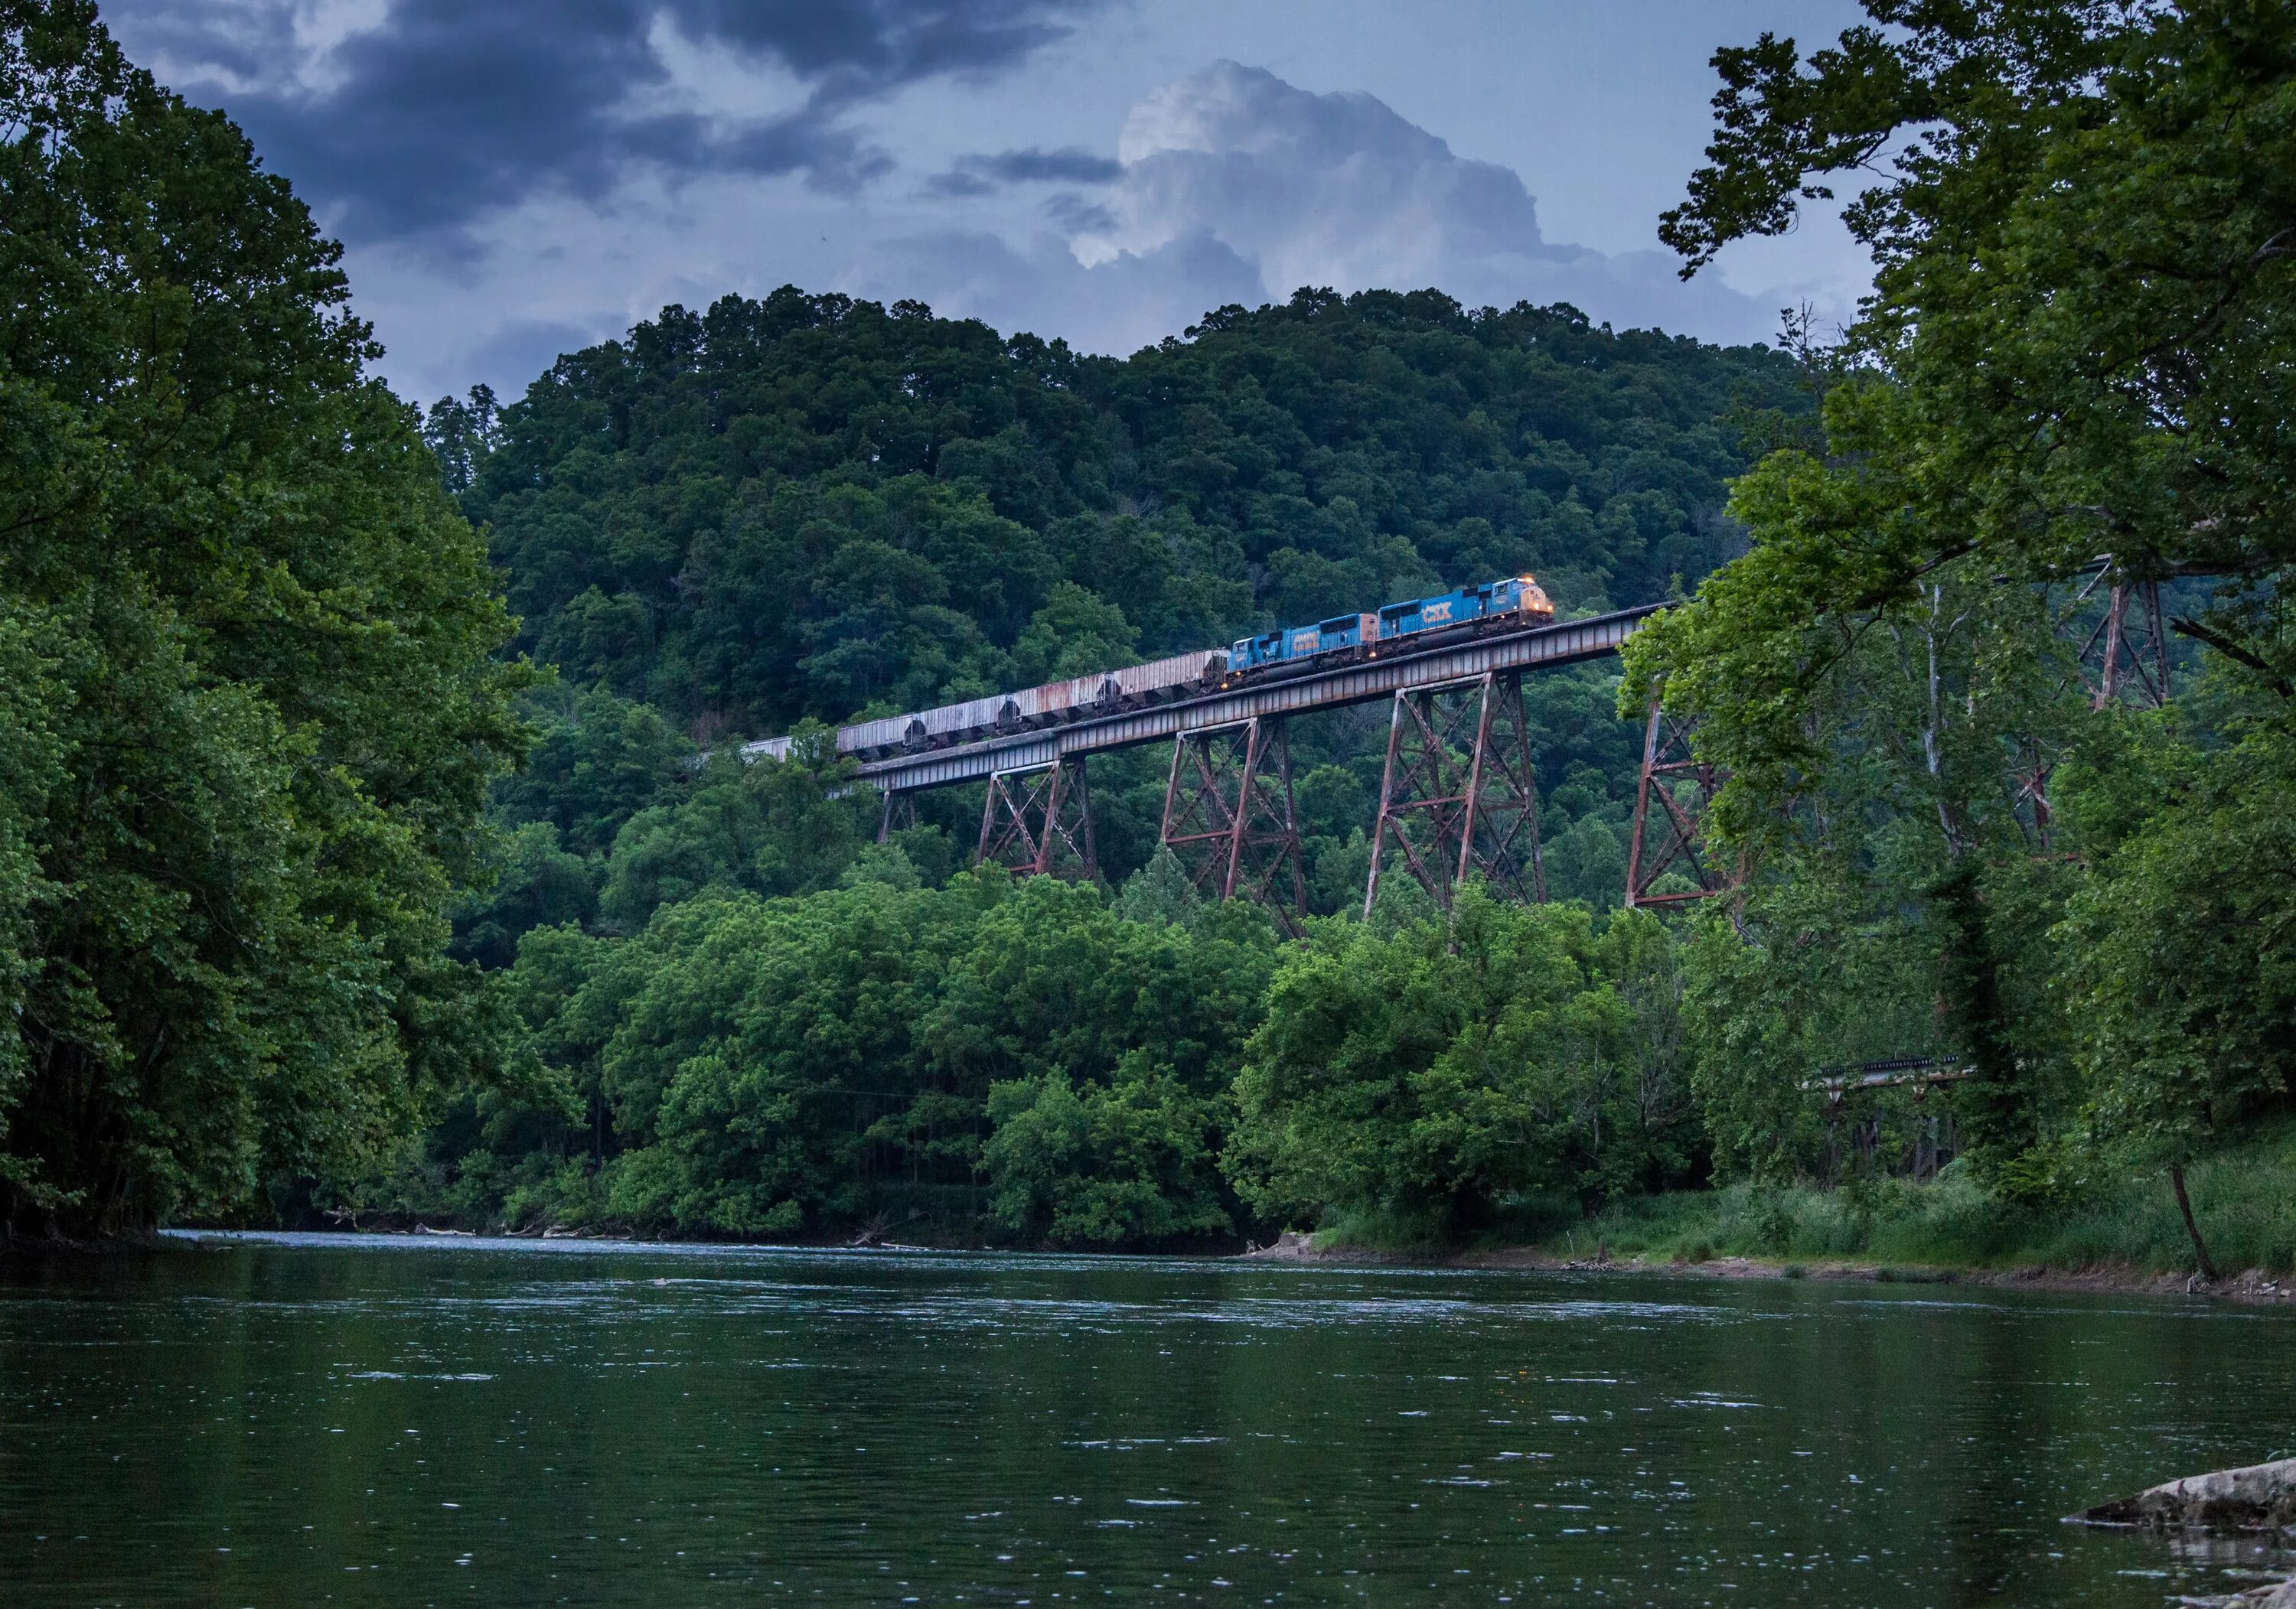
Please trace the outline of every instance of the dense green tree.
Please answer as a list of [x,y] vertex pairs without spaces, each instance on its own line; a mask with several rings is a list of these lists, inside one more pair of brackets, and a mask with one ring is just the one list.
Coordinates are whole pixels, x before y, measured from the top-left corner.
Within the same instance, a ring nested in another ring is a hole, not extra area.
[[986,1112],[994,1129],[983,1149],[983,1166],[990,1188],[990,1211],[1004,1225],[1030,1239],[1064,1246],[1150,1245],[1226,1234],[1234,1226],[1218,1169],[1218,1107],[1136,1050],[1122,1058],[1109,1082],[1078,1084],[1061,1071],[992,1085]]
[[1094,886],[981,870],[927,887],[898,848],[871,845],[850,856],[834,887],[770,897],[723,887],[664,904],[628,939],[593,937],[570,926],[538,926],[522,938],[508,981],[536,1066],[520,1068],[508,1093],[476,1091],[430,1132],[427,1161],[371,1190],[367,1201],[488,1217],[633,1223],[658,1232],[755,1237],[841,1233],[924,1213],[948,1233],[1004,1232],[1033,1242],[1148,1246],[1231,1232],[1234,1202],[1217,1168],[1234,1069],[1258,1017],[1278,941],[1259,913],[1160,897],[1152,872],[1116,902]]
[[511,830],[498,846],[491,885],[482,894],[475,886],[455,913],[455,953],[485,967],[503,969],[514,962],[519,937],[536,927],[594,923],[599,904],[594,863],[563,848],[553,824],[534,821]]
[[[2126,1156],[2168,1169],[2191,1228],[2182,1169],[2237,1135],[2248,1119],[2283,1102],[2296,1082],[2296,831],[2285,805],[2296,786],[2296,753],[2280,721],[2260,722],[2234,746],[2196,751],[2151,731],[2091,766],[2072,802],[2075,814],[2090,819],[2101,870],[2071,898],[2062,932],[2063,981],[2085,1013],[2078,1057],[2087,1081],[2087,1136]],[[2139,822],[2125,837],[2112,832],[2110,816]]]
[[801,730],[787,758],[747,764],[733,753],[714,753],[689,786],[668,802],[650,806],[631,818],[615,837],[600,903],[603,914],[626,932],[642,928],[658,907],[711,887],[746,889],[773,896],[807,893],[833,886],[870,839],[877,824],[875,794],[854,782],[852,763],[829,755],[820,728]]
[[1488,1226],[1507,1202],[1526,1195],[1569,1195],[1588,1205],[1693,1175],[1702,1147],[1681,1067],[1679,990],[1667,934],[1647,912],[1620,912],[1600,927],[1583,907],[1501,905],[1471,884],[1448,922],[1414,919],[1386,931],[1376,924],[1324,922],[1280,964],[1235,1090],[1240,1110],[1226,1163],[1246,1200],[1267,1220],[1313,1223],[1324,1215],[1388,1215],[1426,1232],[1454,1235]]
[[676,790],[694,748],[652,706],[619,698],[601,687],[580,694],[557,685],[536,699],[538,734],[521,772],[496,782],[495,797],[499,818],[512,825],[546,821],[556,829],[567,849],[586,856],[609,851],[620,827],[639,811]]
[[499,441],[499,403],[491,388],[480,383],[472,387],[465,398],[442,397],[431,406],[424,419],[422,434],[439,465],[441,479],[448,491],[458,495],[469,490],[484,459]]
[[427,1089],[485,1070],[498,1023],[476,975],[443,959],[448,901],[476,864],[484,789],[519,741],[509,703],[519,674],[489,657],[510,633],[476,538],[443,494],[413,416],[363,369],[375,348],[347,311],[338,250],[225,118],[190,108],[125,61],[83,0],[14,0],[0,8],[0,649],[10,674],[0,727],[10,777],[0,813],[0,976],[10,1025],[0,1061],[0,1149],[6,1219],[102,1230],[247,1209],[266,1179],[344,1173],[396,1143]]
[[[1823,1041],[1852,1050],[1880,1006],[1918,1046],[1915,1007],[1933,999],[1942,1013],[1932,1035],[1977,1074],[1958,1105],[2004,1187],[2049,1194],[2079,1175],[2067,1146],[2115,1135],[2169,1158],[2288,1093],[2288,1003],[2274,979],[2291,892],[2269,870],[2270,824],[2242,804],[2251,786],[2283,776],[2292,649],[2280,608],[2292,567],[2287,353],[2295,339],[2296,15],[2244,1],[1868,0],[1873,20],[1805,60],[1788,39],[1720,52],[1716,142],[1664,233],[1698,267],[1730,239],[1784,229],[1833,175],[1892,165],[1847,210],[1876,261],[1876,295],[1822,368],[1831,378],[1821,439],[1783,449],[1738,484],[1733,506],[1753,546],[1629,654],[1628,687],[1663,672],[1670,705],[1702,718],[1704,753],[1731,768],[1717,828],[1763,865],[1735,935],[1710,935],[1709,1006],[1742,1072],[1725,1151],[1773,1155]],[[2136,769],[2176,784],[2144,793],[2104,786],[2046,825],[2020,781],[2103,776],[2136,755],[2116,714],[2095,712],[2048,638],[2066,592],[2100,554],[2117,581],[2218,576],[2214,604],[2175,620],[2246,692],[2157,733],[2183,756]],[[1826,986],[1794,951],[1841,954]]]

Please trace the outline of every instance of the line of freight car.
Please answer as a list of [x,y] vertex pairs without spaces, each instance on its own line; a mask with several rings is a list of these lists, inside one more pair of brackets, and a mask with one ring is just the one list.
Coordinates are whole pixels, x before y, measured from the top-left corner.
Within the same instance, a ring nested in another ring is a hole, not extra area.
[[[867,757],[930,747],[947,747],[970,739],[1055,724],[1218,685],[1227,666],[1226,654],[1217,649],[1188,652],[1143,664],[909,714],[863,722],[838,729],[835,738],[838,752]],[[743,745],[744,756],[785,757],[790,739],[779,737]]]
[[840,732],[840,751],[875,754],[948,744],[996,732],[1042,727],[1127,709],[1155,697],[1202,688],[1234,686],[1247,676],[1295,674],[1350,650],[1374,656],[1390,644],[1427,644],[1460,632],[1484,630],[1499,622],[1552,618],[1554,606],[1532,576],[1524,576],[1386,606],[1382,609],[1239,640],[1226,651],[1200,650],[1115,672],[1087,675],[1004,695],[859,724]]
[[[1190,690],[1236,685],[1244,679],[1305,674],[1333,655],[1374,656],[1389,645],[1432,646],[1436,640],[1527,617],[1552,618],[1553,606],[1533,576],[1524,576],[1386,606],[1380,609],[1239,640],[1226,650],[1196,650],[1136,666],[909,714],[859,723],[837,730],[838,752],[870,757],[1093,717]],[[790,740],[783,737],[743,746],[744,755],[785,756]]]

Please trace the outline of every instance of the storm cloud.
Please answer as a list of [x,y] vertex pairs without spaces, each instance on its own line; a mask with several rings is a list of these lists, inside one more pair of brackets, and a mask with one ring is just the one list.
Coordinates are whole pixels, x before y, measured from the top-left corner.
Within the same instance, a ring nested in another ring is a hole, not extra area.
[[947,171],[934,177],[926,187],[929,193],[956,198],[986,195],[1010,185],[1045,183],[1102,185],[1121,177],[1124,166],[1118,160],[1073,147],[1052,150],[1032,147],[990,154],[969,154],[959,158]]
[[[827,192],[849,192],[890,165],[848,120],[853,108],[931,78],[1001,72],[1062,37],[1103,0],[398,0],[386,5],[282,0],[233,9],[176,0],[118,0],[105,12],[176,88],[200,100],[221,100],[275,169],[289,174],[332,228],[354,243],[413,242],[467,250],[466,227],[476,216],[554,191],[595,201],[636,169],[651,168],[674,179],[702,175],[798,176]],[[729,103],[710,107],[685,79],[727,61],[751,76]],[[759,105],[759,75],[776,102]]]
[[[1213,307],[1285,299],[1299,287],[1439,289],[1471,306],[1570,301],[1597,321],[1737,342],[1767,338],[1795,285],[1749,297],[1718,273],[1682,285],[1665,253],[1630,248],[1654,217],[1595,250],[1551,224],[1533,190],[1572,178],[1582,165],[1623,136],[1597,118],[1570,122],[1575,156],[1516,143],[1512,162],[1454,148],[1451,130],[1357,88],[1312,89],[1205,46],[1259,29],[1271,49],[1320,16],[1314,0],[1264,0],[1288,17],[1202,0],[1190,16],[1130,0],[107,0],[103,13],[134,58],[194,102],[228,111],[345,246],[357,305],[388,347],[379,369],[403,395],[426,400],[481,380],[513,396],[560,353],[618,335],[672,301],[699,307],[728,292],[761,297],[783,282],[884,300],[921,299],[941,312],[1119,355],[1181,332]],[[1488,65],[1467,35],[1427,37],[1426,53],[1463,72]],[[1378,82],[1392,64],[1366,41],[1342,70]],[[1497,148],[1488,105],[1482,127],[1456,131],[1487,152]],[[1493,0],[1481,13],[1487,34],[1521,14]],[[1693,39],[1675,70],[1706,72]],[[1544,116],[1528,97],[1508,122]]]

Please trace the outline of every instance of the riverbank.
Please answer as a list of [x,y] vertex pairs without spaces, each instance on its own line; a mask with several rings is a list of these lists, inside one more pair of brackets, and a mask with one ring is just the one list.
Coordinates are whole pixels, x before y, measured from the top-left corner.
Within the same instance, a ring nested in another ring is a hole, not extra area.
[[1591,1218],[1535,1204],[1464,1246],[1436,1243],[1418,1226],[1394,1221],[1343,1221],[1311,1237],[1291,1235],[1251,1255],[1279,1260],[1663,1272],[1705,1278],[1775,1278],[1964,1284],[2047,1289],[2206,1294],[2251,1303],[2296,1301],[2296,1123],[2284,1123],[2186,1170],[2196,1221],[2223,1277],[2210,1283],[2197,1278],[2194,1250],[2165,1177],[2123,1175],[2093,1181],[2075,1200],[2044,1205],[2006,1204],[1955,1172],[1928,1184],[1888,1180],[1833,1190],[1735,1187],[1623,1199]]
[[1244,1260],[1342,1266],[1424,1267],[1662,1275],[1711,1279],[1783,1278],[1823,1281],[1983,1286],[2031,1290],[2202,1296],[2257,1305],[2296,1304],[2296,1282],[2254,1268],[2210,1286],[2188,1273],[2147,1271],[2120,1264],[2063,1270],[2034,1265],[1999,1269],[1955,1269],[1840,1259],[1813,1262],[1726,1255],[1702,1262],[1657,1260],[1645,1257],[1574,1258],[1529,1246],[1483,1247],[1449,1252],[1365,1247],[1287,1232],[1274,1244],[1242,1254]]

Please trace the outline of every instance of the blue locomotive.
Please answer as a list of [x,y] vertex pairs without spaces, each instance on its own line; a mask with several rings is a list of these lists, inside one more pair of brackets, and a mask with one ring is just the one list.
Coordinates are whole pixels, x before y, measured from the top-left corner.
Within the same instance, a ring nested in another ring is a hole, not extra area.
[[1349,649],[1376,655],[1384,646],[1413,638],[1522,617],[1552,618],[1553,605],[1534,578],[1526,575],[1463,588],[1432,597],[1390,604],[1373,612],[1343,615],[1316,624],[1292,627],[1235,641],[1227,654],[1230,674]]

